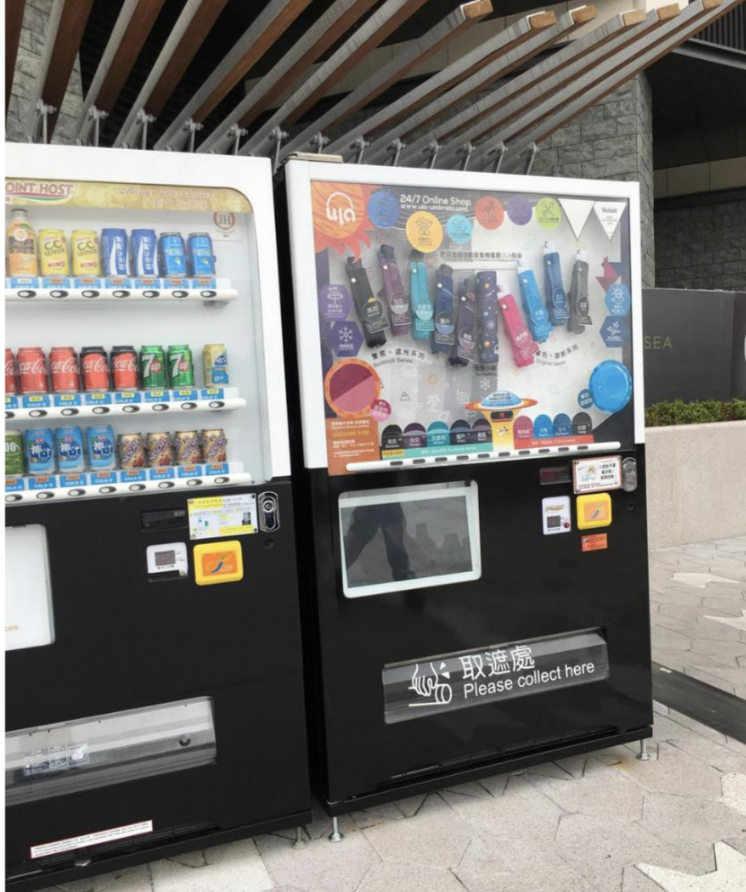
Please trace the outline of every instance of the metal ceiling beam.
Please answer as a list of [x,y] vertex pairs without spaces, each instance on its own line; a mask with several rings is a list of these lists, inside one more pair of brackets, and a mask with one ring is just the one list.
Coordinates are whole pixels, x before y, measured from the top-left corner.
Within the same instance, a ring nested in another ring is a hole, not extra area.
[[115,146],[135,146],[144,129],[145,148],[147,140],[147,123],[158,116],[229,0],[188,0],[174,26],[113,144]]
[[556,24],[556,15],[551,12],[543,12],[535,15],[524,17],[488,40],[408,92],[399,99],[379,111],[367,120],[336,138],[325,151],[350,155],[356,151],[355,143],[378,131],[391,126],[433,100],[467,78],[482,66],[486,66],[513,50],[519,49],[523,43],[532,40],[548,28]]
[[125,0],[86,96],[74,137],[77,141],[86,143],[93,129],[95,142],[99,123],[113,108],[143,46],[166,0]]
[[271,0],[228,52],[222,61],[177,116],[153,147],[158,150],[180,150],[201,125],[205,118],[265,54],[281,35],[286,31],[312,0]]
[[261,77],[244,98],[216,128],[200,144],[198,152],[225,153],[242,137],[240,131],[253,121],[264,111],[364,15],[368,12],[378,0],[336,0],[333,5],[329,8],[268,73]]
[[306,148],[324,149],[324,132],[329,128],[338,125],[353,114],[366,106],[423,61],[431,56],[450,41],[478,22],[492,11],[491,0],[473,0],[468,3],[462,4],[421,37],[395,53],[391,60],[335,105],[283,148],[281,157]]
[[[510,115],[511,110],[527,107],[543,95],[543,82],[561,69],[569,79],[619,49],[624,39],[630,39],[629,34],[646,20],[645,12],[633,10],[613,17],[586,35],[566,44],[563,48],[504,84],[431,130],[407,146],[402,153],[398,163],[418,167],[426,162],[436,167],[444,167],[453,160],[453,151],[459,151],[464,144],[472,142]],[[448,162],[442,164],[443,158],[448,158]]]
[[505,76],[527,60],[535,56],[595,17],[595,7],[585,7],[563,14],[554,25],[485,66],[450,90],[407,118],[404,122],[384,133],[365,150],[367,163],[382,163],[390,157],[392,145],[398,145],[437,117],[466,102],[469,98],[495,81]]
[[266,155],[276,152],[284,128],[294,123],[365,57],[372,50],[379,45],[405,21],[427,2],[427,0],[387,0],[326,62],[324,62],[311,76],[240,149],[240,154]]
[[[528,128],[522,128],[520,137],[509,144],[509,151],[507,169],[515,169],[521,166],[523,153],[552,134],[588,108],[682,44],[690,37],[720,18],[744,0],[696,0],[684,8],[679,17],[668,21],[655,34],[650,36],[646,46],[641,49],[634,45],[614,59],[614,67],[598,74],[594,72],[579,80],[578,84],[564,90],[554,96],[551,104],[545,103],[541,117]],[[483,161],[488,150],[485,145],[480,151],[479,163]]]
[[[599,68],[615,58],[627,48],[639,43],[665,23],[679,14],[679,6],[675,4],[651,11],[648,15],[634,10],[610,20],[583,38],[565,47],[553,56],[497,90],[483,101],[474,116],[475,123],[450,141],[438,151],[435,167],[446,168],[462,156],[466,147],[499,130],[498,142],[506,132],[502,129],[515,118],[528,119],[532,109],[547,99],[549,95],[556,96],[560,90],[571,85],[583,75]],[[446,121],[436,137],[442,142],[457,130],[459,121]],[[423,147],[413,145],[412,149],[417,148],[422,159]],[[491,106],[496,110],[488,113]]]
[[5,7],[5,87],[6,117],[8,111],[15,69],[16,60],[23,20],[25,0],[6,0]]

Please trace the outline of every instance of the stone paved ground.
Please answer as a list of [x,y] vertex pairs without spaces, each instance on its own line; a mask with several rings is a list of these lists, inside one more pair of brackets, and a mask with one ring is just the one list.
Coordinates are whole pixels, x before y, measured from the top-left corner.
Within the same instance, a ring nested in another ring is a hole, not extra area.
[[653,660],[746,699],[746,536],[686,546],[682,546],[655,551],[650,555],[651,607]]
[[66,892],[275,892],[661,892],[743,892],[746,888],[746,746],[658,705],[650,762],[636,760],[637,746],[621,746],[485,780],[355,813],[340,821],[346,838],[339,844],[329,843],[330,820],[321,816],[304,830],[305,848],[293,849],[291,831],[224,846],[62,886]]

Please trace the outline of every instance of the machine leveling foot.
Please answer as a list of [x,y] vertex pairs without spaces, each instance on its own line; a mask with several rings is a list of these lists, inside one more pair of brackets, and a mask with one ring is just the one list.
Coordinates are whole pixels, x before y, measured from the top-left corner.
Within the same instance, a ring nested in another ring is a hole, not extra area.
[[328,838],[330,842],[337,843],[341,842],[345,836],[339,829],[338,817],[333,817],[332,822],[332,831]]
[[303,835],[303,831],[301,826],[296,827],[296,838],[293,844],[293,849],[301,849],[305,848],[306,844]]
[[651,757],[647,750],[647,739],[640,740],[640,751],[637,757],[640,761],[649,761]]

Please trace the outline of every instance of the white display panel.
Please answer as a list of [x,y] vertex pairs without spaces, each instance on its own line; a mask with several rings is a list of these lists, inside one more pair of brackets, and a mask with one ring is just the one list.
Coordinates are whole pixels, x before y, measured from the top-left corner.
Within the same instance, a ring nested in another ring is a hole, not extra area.
[[481,559],[477,484],[473,482],[379,489],[371,492],[341,493],[339,500],[340,537],[342,545],[343,590],[347,598],[371,596],[412,589],[446,585],[478,579],[481,575]]
[[51,644],[55,641],[53,609],[46,530],[40,525],[5,527],[5,651],[38,647]]
[[[331,474],[421,466],[458,460],[510,460],[558,453],[611,450],[643,441],[639,204],[637,184],[404,169],[292,161],[287,166],[291,234],[306,466],[328,468]],[[471,348],[461,351],[460,300],[471,293],[475,309]],[[495,295],[491,345],[479,295],[490,279]],[[529,315],[531,288],[524,273],[533,273],[535,315]],[[487,359],[484,345],[493,347],[493,360]],[[452,301],[438,302],[451,289]],[[419,313],[417,296],[426,294]],[[555,308],[549,295],[560,294]],[[384,250],[395,262],[385,263]]]
[[[137,152],[42,146],[9,146],[6,167],[6,228],[11,208],[23,206],[37,235],[43,229],[64,230],[69,242],[73,230],[125,229],[129,238],[134,229],[181,233],[186,241],[190,233],[208,233],[214,249],[216,288],[205,285],[205,299],[191,278],[185,300],[177,286],[161,280],[157,299],[149,298],[130,267],[124,289],[129,298],[115,298],[116,288],[101,274],[97,298],[86,299],[79,288],[68,287],[68,298],[49,298],[49,289],[39,288],[37,299],[18,298],[20,290],[6,279],[6,345],[15,351],[22,346],[39,346],[48,355],[52,346],[100,346],[110,352],[113,346],[189,345],[195,370],[194,398],[176,394],[177,386],[172,383],[156,408],[145,404],[145,384],[138,384],[140,407],[113,405],[92,408],[84,404],[64,418],[51,393],[49,411],[32,416],[21,394],[12,407],[6,402],[6,425],[15,428],[77,426],[112,424],[115,436],[121,434],[224,429],[230,473],[235,482],[261,482],[290,473],[270,164],[263,159],[199,159],[149,154],[146,166]],[[202,375],[202,352],[205,344],[225,344],[230,380],[217,399],[201,392],[211,385]],[[40,195],[52,183],[65,188],[57,198]],[[58,495],[64,483],[58,479],[50,491]],[[70,269],[70,286],[77,285]],[[146,491],[153,490],[149,475]]]

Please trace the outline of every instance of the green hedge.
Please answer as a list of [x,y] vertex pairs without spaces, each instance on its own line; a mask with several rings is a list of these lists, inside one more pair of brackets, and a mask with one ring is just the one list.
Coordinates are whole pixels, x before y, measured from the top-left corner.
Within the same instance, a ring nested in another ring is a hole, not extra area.
[[650,427],[707,423],[729,421],[746,420],[746,400],[735,399],[731,401],[716,401],[716,400],[685,402],[678,400],[671,402],[661,402],[646,408],[646,425]]

